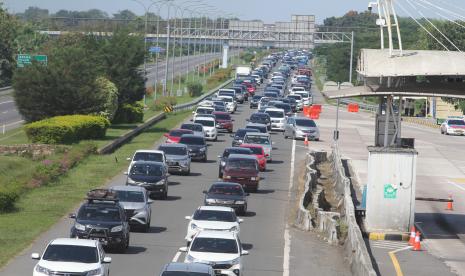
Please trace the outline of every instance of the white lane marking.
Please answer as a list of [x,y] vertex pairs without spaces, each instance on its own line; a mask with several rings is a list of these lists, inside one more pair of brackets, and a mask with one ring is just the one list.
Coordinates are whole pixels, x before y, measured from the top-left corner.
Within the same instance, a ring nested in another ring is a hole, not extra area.
[[7,124],[5,124],[5,128],[6,127],[14,125],[21,123],[25,122],[23,121],[25,120],[21,120],[19,121],[14,122]]
[[[286,223],[284,234],[284,246],[283,267],[283,276],[289,276],[290,256],[290,250],[291,240],[289,232],[289,226],[287,222]],[[295,154],[296,142],[294,139],[292,144],[291,163],[290,174],[289,183],[288,198],[288,202],[290,201],[291,193],[293,186],[294,177],[295,163]]]
[[177,262],[182,253],[181,251],[178,251],[172,260],[172,262]]
[[15,101],[12,100],[10,101],[0,102],[0,106],[2,104],[12,103]]
[[450,181],[447,182],[450,184],[452,184],[458,188],[464,191],[465,191],[465,188],[461,186],[454,182]]

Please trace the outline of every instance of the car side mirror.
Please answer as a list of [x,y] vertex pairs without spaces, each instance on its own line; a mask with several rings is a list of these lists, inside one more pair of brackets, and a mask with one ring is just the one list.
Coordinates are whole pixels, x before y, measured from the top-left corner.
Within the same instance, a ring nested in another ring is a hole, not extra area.
[[185,216],[186,221],[187,220],[191,220],[191,216]]
[[122,174],[127,175],[128,175],[128,172],[125,172]]
[[195,111],[192,111],[192,114],[195,114]]
[[191,122],[193,122],[193,119],[190,119]]
[[276,144],[274,143],[276,142],[272,142],[272,145]]
[[71,213],[71,215],[70,213],[68,217],[72,219],[75,219],[76,218],[76,214],[75,213]]
[[240,218],[238,219],[238,223],[242,223],[244,220]]
[[187,252],[188,250],[188,248],[186,247],[180,247],[179,250],[181,252]]
[[36,260],[40,260],[40,254],[38,253],[32,253],[31,256],[31,258]]
[[245,196],[250,196],[250,193],[245,193]]
[[133,159],[129,157],[125,159],[128,161],[131,161]]
[[230,137],[233,138],[234,138],[234,134],[230,134]]
[[164,137],[168,137],[169,136],[168,133],[163,134]]
[[207,194],[207,190],[203,190],[202,192],[203,194]]
[[250,119],[246,119],[247,122],[250,122]]
[[150,199],[147,201],[147,204],[152,204],[156,201]]
[[220,160],[222,156],[220,155],[217,156]]
[[249,252],[245,250],[242,250],[241,254],[242,256],[249,255]]
[[106,256],[102,261],[102,263],[107,264],[111,263],[112,262],[112,258],[108,256]]

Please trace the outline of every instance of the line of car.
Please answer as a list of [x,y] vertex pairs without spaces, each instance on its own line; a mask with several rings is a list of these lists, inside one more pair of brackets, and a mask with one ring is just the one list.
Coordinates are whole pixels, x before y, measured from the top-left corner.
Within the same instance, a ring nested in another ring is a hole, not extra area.
[[[226,147],[222,155],[218,156],[218,176],[221,181],[214,182],[204,193],[204,203],[190,215],[185,217],[188,222],[185,240],[187,244],[178,251],[185,253],[184,263],[171,263],[164,266],[160,275],[164,276],[183,275],[243,275],[242,256],[250,254],[243,248],[240,238],[240,224],[244,221],[237,216],[247,214],[249,192],[255,192],[260,189],[261,172],[265,172],[267,163],[273,161],[272,155],[273,143],[269,131],[282,131],[285,137],[301,138],[307,136],[315,140],[319,138],[318,128],[312,120],[292,115],[299,110],[299,103],[290,95],[295,95],[303,107],[312,96],[307,87],[296,85],[290,78],[296,71],[285,65],[280,66],[276,72],[270,71],[278,62],[287,60],[285,52],[268,56],[248,77],[237,79],[231,89],[222,89],[213,97],[202,102],[194,112],[192,120],[165,134],[166,141],[155,149],[136,151],[129,161],[125,185],[89,191],[86,200],[75,214],[70,215],[74,222],[70,230],[70,238],[55,239],[48,244],[42,255],[35,253],[31,257],[40,261],[34,266],[33,275],[109,275],[111,258],[105,255],[105,249],[123,252],[130,246],[130,234],[132,230],[149,231],[151,223],[151,206],[154,198],[167,199],[170,174],[190,175],[192,161],[206,162],[208,158],[207,140],[217,142],[218,132],[225,131],[233,138],[231,147]],[[259,110],[250,117],[244,128],[234,129],[234,120],[231,115],[237,110],[237,105],[252,99],[256,96],[270,99],[259,103]],[[257,88],[269,76],[283,76],[267,84],[264,93],[275,92],[272,96],[255,95]],[[286,90],[289,82],[293,88],[301,87],[305,90]],[[307,93],[300,96],[299,91]],[[309,53],[299,52],[303,56]]]

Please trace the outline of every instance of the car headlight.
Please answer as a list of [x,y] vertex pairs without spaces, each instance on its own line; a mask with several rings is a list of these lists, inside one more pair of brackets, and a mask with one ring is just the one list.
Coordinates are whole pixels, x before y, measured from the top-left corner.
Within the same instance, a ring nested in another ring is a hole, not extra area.
[[186,264],[187,263],[191,263],[195,262],[196,259],[190,255],[187,255],[185,259]]
[[239,200],[234,202],[236,203],[234,204],[245,204],[245,201]]
[[194,230],[198,228],[198,226],[194,223],[191,224],[191,229]]
[[240,257],[237,258],[231,261],[231,264],[234,265],[241,263],[240,262]]
[[226,179],[231,179],[231,176],[227,175],[223,177]]
[[95,269],[87,272],[86,276],[93,276],[102,275],[102,269],[100,268],[96,269]]
[[260,178],[256,177],[251,177],[251,180],[254,181],[258,180]]
[[200,148],[201,153],[202,152],[205,152],[206,150],[206,148]]
[[235,232],[238,231],[238,227],[236,226],[234,226],[231,228],[230,229],[231,232]]
[[163,180],[165,179],[161,180],[155,183],[155,185],[164,185],[165,184],[165,180]]
[[48,269],[39,265],[36,265],[36,269],[35,267],[36,272],[43,273],[41,274],[49,275],[51,274],[51,270]]
[[144,208],[142,208],[134,211],[135,215],[140,215],[138,216],[142,215],[145,215],[146,213],[146,209]]
[[135,184],[136,182],[129,177],[127,179],[127,183],[130,184]]
[[225,164],[225,161],[221,161],[221,166],[225,166],[226,162]]
[[182,165],[183,165],[183,166],[188,164],[188,160],[183,160],[179,161],[179,164]]
[[214,199],[206,199],[206,202],[209,203],[216,203],[216,200]]
[[119,232],[123,230],[123,226],[121,225],[117,226],[116,226],[112,228],[111,227],[111,232]]
[[85,226],[81,224],[76,222],[74,226],[75,228],[76,229],[81,231],[85,231],[86,227]]

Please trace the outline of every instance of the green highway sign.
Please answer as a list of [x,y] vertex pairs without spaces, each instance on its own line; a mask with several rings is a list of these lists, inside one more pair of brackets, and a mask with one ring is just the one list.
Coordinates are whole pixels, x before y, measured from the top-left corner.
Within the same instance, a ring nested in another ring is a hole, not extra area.
[[46,66],[48,62],[48,57],[45,55],[36,55],[22,54],[18,54],[17,57],[17,67],[21,68],[25,66],[26,65],[30,65],[32,64],[32,60],[34,60]]

